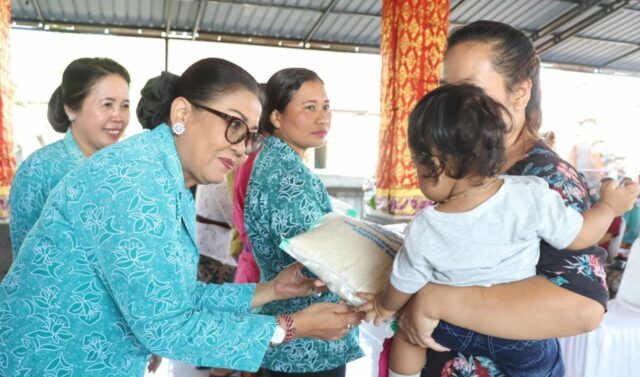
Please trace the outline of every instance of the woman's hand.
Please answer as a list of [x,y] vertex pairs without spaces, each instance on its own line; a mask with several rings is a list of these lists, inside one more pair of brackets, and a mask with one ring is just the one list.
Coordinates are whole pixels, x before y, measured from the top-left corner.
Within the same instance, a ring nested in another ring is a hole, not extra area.
[[438,325],[440,321],[421,315],[415,315],[415,313],[408,313],[406,307],[401,313],[398,319],[398,324],[405,334],[405,337],[412,343],[424,348],[432,349],[438,352],[443,352],[450,351],[450,349],[441,345],[433,339],[432,334],[435,329]]
[[323,340],[339,340],[352,330],[354,327],[358,326],[363,318],[363,312],[354,312],[351,307],[341,302],[337,304],[333,303],[318,303],[310,306],[304,310],[293,314],[294,327],[296,328],[295,337],[302,337],[313,338]]
[[400,312],[397,320],[399,326],[403,331],[407,339],[412,343],[424,348],[429,348],[439,352],[448,351],[449,349],[441,345],[434,340],[431,335],[439,323],[439,319],[430,318],[424,311],[424,295],[418,292],[405,306]]
[[321,280],[307,278],[302,274],[301,270],[303,266],[300,262],[295,262],[280,272],[272,281],[275,300],[280,300],[313,295],[311,294],[316,294],[326,289],[324,284]]
[[317,295],[326,289],[325,284],[319,280],[306,278],[300,270],[304,267],[300,262],[295,262],[283,270],[273,279],[265,283],[257,284],[252,303],[252,307],[258,307],[273,301],[313,295]]

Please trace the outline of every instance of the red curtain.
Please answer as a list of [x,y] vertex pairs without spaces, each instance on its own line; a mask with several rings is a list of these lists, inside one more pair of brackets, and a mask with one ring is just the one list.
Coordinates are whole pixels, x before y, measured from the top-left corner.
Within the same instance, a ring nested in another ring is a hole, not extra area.
[[11,4],[10,0],[0,0],[0,218],[8,218],[8,198],[9,188],[14,174],[15,162],[13,155],[13,139],[11,123],[11,111],[14,88],[10,80],[9,69],[9,33],[11,25]]
[[378,209],[396,215],[412,215],[429,203],[419,190],[406,139],[409,114],[418,100],[438,85],[442,61],[449,24],[449,0],[383,0],[381,54],[382,62],[381,109],[381,121],[376,183],[376,200]]

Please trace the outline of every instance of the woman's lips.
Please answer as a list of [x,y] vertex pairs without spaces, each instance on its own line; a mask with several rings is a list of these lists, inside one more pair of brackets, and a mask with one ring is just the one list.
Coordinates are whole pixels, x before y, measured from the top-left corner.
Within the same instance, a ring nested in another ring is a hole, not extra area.
[[326,137],[326,136],[328,132],[326,131],[317,131],[312,133],[314,136],[322,138]]
[[115,137],[119,137],[122,133],[122,128],[108,127],[107,127],[103,129],[108,135]]
[[229,170],[233,169],[234,165],[234,161],[230,159],[220,157],[219,160],[225,168]]

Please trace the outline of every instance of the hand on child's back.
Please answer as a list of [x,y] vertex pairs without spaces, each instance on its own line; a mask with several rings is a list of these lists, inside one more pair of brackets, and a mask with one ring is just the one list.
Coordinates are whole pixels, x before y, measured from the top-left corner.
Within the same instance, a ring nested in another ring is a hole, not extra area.
[[612,208],[616,212],[616,216],[622,215],[633,207],[633,205],[637,200],[640,193],[640,186],[636,183],[630,180],[624,181],[623,180],[619,186],[614,180],[609,180],[602,184],[600,195],[600,202],[605,204]]

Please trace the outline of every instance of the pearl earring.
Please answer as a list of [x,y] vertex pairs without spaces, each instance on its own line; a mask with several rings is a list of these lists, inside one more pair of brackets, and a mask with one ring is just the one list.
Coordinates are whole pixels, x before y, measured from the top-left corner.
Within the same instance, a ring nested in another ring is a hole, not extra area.
[[68,120],[71,122],[75,121],[76,117],[74,114],[68,114]]
[[185,131],[185,125],[181,122],[175,122],[171,127],[172,132],[177,136],[181,136]]

